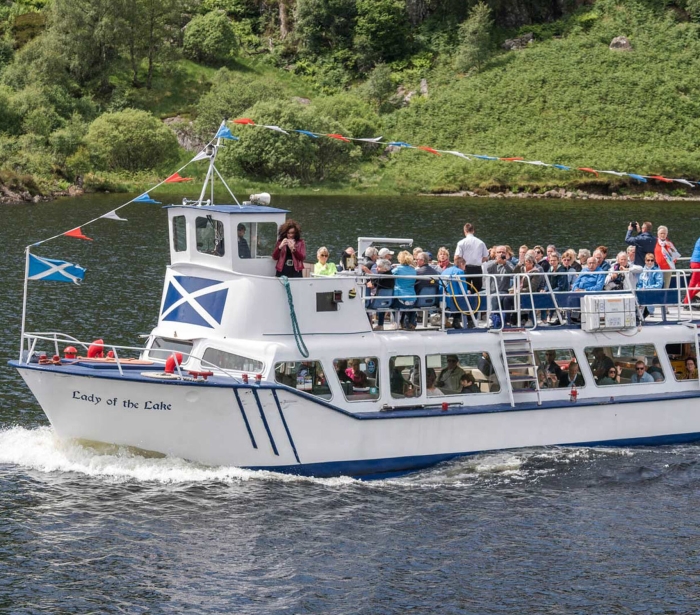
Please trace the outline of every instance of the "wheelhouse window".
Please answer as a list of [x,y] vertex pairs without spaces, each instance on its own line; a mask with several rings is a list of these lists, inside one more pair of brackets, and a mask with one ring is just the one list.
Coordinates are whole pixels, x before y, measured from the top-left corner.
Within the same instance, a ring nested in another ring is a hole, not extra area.
[[166,360],[175,352],[179,352],[183,354],[183,362],[187,361],[192,350],[193,342],[189,341],[169,338],[155,337],[148,351],[148,359]]
[[590,347],[585,349],[586,356],[598,387],[618,384],[648,384],[665,381],[665,376],[653,344],[644,344],[640,345],[632,345],[601,347]]
[[362,401],[378,399],[380,395],[379,382],[379,363],[377,357],[348,357],[334,360],[333,365],[345,397],[349,401]]
[[222,222],[214,219],[210,216],[204,217],[197,217],[195,222],[197,251],[201,253],[217,256],[224,256],[224,231]]
[[[426,379],[429,396],[440,395],[446,396],[479,393],[498,392],[500,388],[489,354],[484,352],[466,353],[436,354],[426,356]],[[431,392],[431,383],[432,373],[436,374],[434,387],[440,392]]]
[[537,367],[537,371],[540,389],[567,388],[574,386],[578,388],[585,386],[585,379],[581,373],[579,364],[573,349],[547,349],[534,351]]
[[226,369],[245,372],[259,373],[263,371],[264,366],[263,362],[252,358],[224,351],[214,348],[208,348],[204,351],[203,360],[210,364]]
[[172,222],[172,226],[173,248],[175,252],[179,252],[186,251],[187,247],[186,226],[186,220],[185,216],[174,216]]
[[698,380],[698,361],[696,355],[694,344],[686,344],[676,343],[676,344],[666,344],[666,351],[669,361],[673,368],[674,376],[677,381],[690,380]]
[[389,362],[390,376],[390,389],[392,398],[399,399],[417,397],[421,395],[421,357],[414,355],[401,355],[391,357]]
[[323,399],[331,399],[332,396],[328,384],[323,368],[320,362],[316,361],[303,361],[301,362],[281,362],[276,364],[274,374],[276,382],[305,392]]

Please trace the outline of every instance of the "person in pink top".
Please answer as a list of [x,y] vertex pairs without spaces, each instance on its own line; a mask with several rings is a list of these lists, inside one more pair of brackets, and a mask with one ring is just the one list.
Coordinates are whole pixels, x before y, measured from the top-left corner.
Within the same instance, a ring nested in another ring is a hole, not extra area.
[[671,280],[673,276],[673,272],[676,268],[675,264],[680,255],[673,244],[668,238],[668,228],[664,226],[659,226],[657,232],[657,241],[654,253],[656,263],[663,272],[664,281],[663,288],[669,288]]

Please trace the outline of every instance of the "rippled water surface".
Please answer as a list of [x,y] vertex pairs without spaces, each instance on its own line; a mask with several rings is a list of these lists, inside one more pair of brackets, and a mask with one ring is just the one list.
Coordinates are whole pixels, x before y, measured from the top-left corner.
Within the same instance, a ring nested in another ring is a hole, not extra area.
[[[105,446],[97,448],[56,440],[39,407],[12,369],[0,366],[0,612],[15,613],[475,613],[645,613],[700,613],[700,470],[697,446],[621,449],[540,449],[479,455],[398,479],[370,482],[347,479],[307,479],[229,468],[207,468],[175,459],[142,457],[129,450]],[[466,220],[476,221],[477,234],[489,244],[554,243],[560,246],[622,248],[626,224],[631,218],[666,224],[683,255],[688,255],[700,231],[698,205],[685,203],[624,203],[431,199],[318,198],[276,199],[301,221],[310,251],[326,244],[334,253],[356,243],[357,235],[406,236],[433,252],[443,243],[452,249]],[[89,269],[83,286],[32,282],[28,305],[28,330],[62,330],[82,338],[102,337],[117,343],[134,344],[155,325],[167,256],[166,214],[157,206],[133,205],[121,211],[128,222],[102,221],[84,230],[94,243],[62,238],[36,250],[38,254],[77,262]],[[5,264],[0,291],[0,353],[4,361],[18,354],[25,245],[76,226],[119,205],[124,197],[100,196],[41,205],[3,208],[0,235]]]

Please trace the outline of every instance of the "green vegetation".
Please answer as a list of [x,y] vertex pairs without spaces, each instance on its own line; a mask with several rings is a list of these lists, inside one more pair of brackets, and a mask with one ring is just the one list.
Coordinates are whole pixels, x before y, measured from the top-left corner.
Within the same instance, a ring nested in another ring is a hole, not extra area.
[[[45,194],[78,183],[90,189],[138,189],[158,180],[192,157],[176,143],[207,143],[223,118],[249,117],[262,124],[359,137],[376,137],[474,154],[524,158],[568,165],[700,179],[700,0],[601,0],[566,12],[545,1],[375,0],[20,0],[0,5],[0,183],[8,189]],[[235,126],[240,140],[221,149],[220,167],[235,185],[259,188],[267,183],[294,190],[402,192],[514,189],[540,191],[562,186],[624,191],[643,188],[628,178],[555,170],[529,165],[434,155],[416,150],[389,151],[385,147]],[[504,51],[502,42],[532,32],[535,40],[520,51]],[[610,40],[623,34],[631,41],[631,51],[610,50]],[[201,169],[188,169],[189,176],[201,177]],[[666,189],[648,183],[643,189]]]

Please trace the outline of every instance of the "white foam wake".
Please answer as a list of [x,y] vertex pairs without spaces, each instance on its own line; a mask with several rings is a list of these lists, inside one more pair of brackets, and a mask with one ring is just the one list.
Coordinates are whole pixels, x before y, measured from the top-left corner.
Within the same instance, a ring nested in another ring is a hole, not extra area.
[[130,448],[104,445],[91,446],[80,442],[58,438],[50,427],[27,429],[20,426],[0,430],[0,464],[13,464],[44,473],[54,473],[69,472],[118,481],[150,481],[170,484],[216,482],[232,483],[252,480],[290,482],[300,482],[309,481],[330,486],[344,485],[357,482],[349,478],[317,479],[288,475],[266,471],[254,471],[233,467],[209,467],[171,457],[146,457]]

